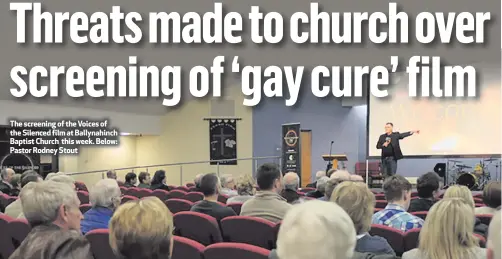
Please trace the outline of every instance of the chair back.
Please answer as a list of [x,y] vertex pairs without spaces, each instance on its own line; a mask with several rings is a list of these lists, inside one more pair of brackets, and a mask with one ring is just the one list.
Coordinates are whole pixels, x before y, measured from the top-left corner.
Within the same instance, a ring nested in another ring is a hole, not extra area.
[[411,214],[420,218],[424,220],[425,220],[428,213],[428,211],[419,211],[415,212],[412,212]]
[[153,191],[149,189],[143,188],[139,188],[139,189],[136,193],[136,197],[141,198],[139,199],[143,198],[148,197],[153,195]]
[[22,242],[24,240],[31,230],[31,227],[26,219],[14,219],[8,223],[8,232],[14,246],[17,249]]
[[172,199],[168,199],[165,203],[172,214],[177,214],[175,213],[186,211],[190,211],[191,207],[195,204],[194,203],[187,200],[174,198]]
[[385,194],[381,193],[377,193],[379,194],[375,194],[375,199],[378,200],[386,201]]
[[221,193],[218,197],[218,202],[225,204],[226,204],[226,203],[229,198],[229,196],[222,194]]
[[418,247],[419,241],[420,228],[415,228],[407,231],[404,236],[404,248],[403,252],[406,252],[410,250],[414,249]]
[[390,245],[396,253],[398,256],[402,255],[404,248],[404,234],[403,232],[393,228],[387,226],[375,224],[372,224],[369,232],[372,236],[373,235],[379,236],[385,238]]
[[203,193],[199,192],[190,192],[183,196],[183,199],[190,201],[195,203],[196,202],[200,201],[204,199],[204,197]]
[[226,242],[250,244],[270,250],[274,248],[274,230],[275,224],[269,221],[259,218],[244,216],[231,216],[223,219],[220,224],[223,235],[223,240]]
[[169,197],[169,191],[164,190],[160,189],[157,189],[152,192],[152,196],[158,197],[161,201],[166,201]]
[[270,251],[266,249],[247,244],[235,243],[220,243],[208,246],[204,251],[204,259],[264,259],[268,259]]
[[184,197],[184,196],[188,193],[182,190],[171,190],[168,195],[168,198],[166,199],[170,199],[175,198],[180,199]]
[[81,204],[88,204],[89,202],[89,196],[88,192],[84,191],[77,191],[77,195],[79,199]]
[[384,200],[376,200],[375,208],[378,208],[383,209],[387,206],[388,202]]
[[190,239],[178,236],[173,236],[174,242],[172,258],[173,259],[203,259],[203,254],[205,247],[201,244],[195,241],[191,240]]
[[193,183],[187,183],[186,185],[188,188],[193,187],[196,185]]
[[134,200],[138,200],[138,198],[134,196],[126,195],[124,195],[121,199],[121,204],[123,204],[129,201]]
[[79,207],[82,214],[84,214],[89,210],[92,208],[91,204],[81,204]]
[[175,214],[174,216],[175,234],[198,242],[206,246],[211,244],[218,243],[223,241],[221,233],[216,219],[210,216],[201,213],[188,211],[184,211]]
[[236,215],[240,215],[241,210],[243,203],[231,203],[226,205],[228,206],[226,207],[229,207],[233,209],[236,214]]
[[0,231],[0,257],[4,259],[5,259],[9,258],[12,253],[14,252],[15,248],[12,241],[11,237],[8,232],[8,224],[14,219],[4,214],[0,214],[0,229],[3,231]]
[[125,195],[126,195],[126,193],[128,190],[128,188],[124,186],[123,186],[118,187],[120,188],[122,194]]
[[117,258],[113,252],[110,246],[109,239],[109,229],[96,229],[87,233],[85,236],[91,245],[91,250],[93,254],[95,259],[115,259]]
[[474,236],[478,239],[480,247],[482,248],[486,248],[486,240],[482,235],[478,234],[474,234]]
[[88,189],[84,182],[79,181],[75,181],[75,186],[78,192],[79,191],[83,191],[88,192]]
[[185,186],[177,186],[173,188],[170,188],[170,190],[178,190],[186,192],[189,192],[189,187]]

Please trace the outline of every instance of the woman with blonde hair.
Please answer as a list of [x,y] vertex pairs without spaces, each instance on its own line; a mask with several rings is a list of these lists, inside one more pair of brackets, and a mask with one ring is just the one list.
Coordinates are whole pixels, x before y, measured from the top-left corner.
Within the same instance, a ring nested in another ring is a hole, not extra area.
[[236,203],[243,203],[252,198],[255,192],[255,182],[251,175],[250,175],[245,174],[238,178],[236,185],[236,187],[238,195],[232,197],[227,200],[227,204]]
[[[475,207],[475,203],[473,198],[472,193],[466,186],[460,185],[455,185],[448,188],[444,195],[444,198],[459,198],[472,208],[474,212]],[[481,235],[486,238],[486,237],[488,230],[488,226],[485,224],[481,223],[481,221],[477,218],[476,218],[474,214],[475,225],[474,223],[474,232],[477,234]]]
[[384,237],[372,236],[368,233],[371,227],[372,217],[374,212],[375,202],[375,198],[372,192],[368,188],[366,184],[362,182],[357,182],[345,181],[336,186],[331,196],[330,201],[338,204],[350,217],[354,224],[357,236],[357,240],[355,250],[356,252],[365,253],[390,254],[395,255],[395,253]]
[[474,209],[461,198],[446,198],[434,204],[429,212],[420,233],[418,248],[409,251],[403,254],[402,259],[482,259],[486,258],[486,249],[479,247],[477,237],[476,239],[473,232],[474,222]]

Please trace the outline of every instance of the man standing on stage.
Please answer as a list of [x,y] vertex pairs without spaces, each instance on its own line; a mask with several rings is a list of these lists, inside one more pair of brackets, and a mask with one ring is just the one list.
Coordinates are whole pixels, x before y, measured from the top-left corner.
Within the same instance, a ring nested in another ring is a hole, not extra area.
[[415,133],[419,134],[419,130],[401,133],[397,132],[393,132],[393,124],[389,122],[385,124],[385,133],[380,136],[376,146],[377,149],[382,149],[381,155],[382,165],[382,173],[385,178],[392,175],[396,174],[397,168],[397,161],[403,158],[403,155],[400,146],[399,140],[412,135]]

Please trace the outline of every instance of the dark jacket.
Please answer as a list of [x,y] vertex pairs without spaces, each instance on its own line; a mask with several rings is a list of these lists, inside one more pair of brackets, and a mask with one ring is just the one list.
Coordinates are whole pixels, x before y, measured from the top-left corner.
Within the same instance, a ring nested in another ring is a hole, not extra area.
[[7,195],[11,195],[11,187],[5,183],[1,181],[0,182],[0,192],[2,192],[2,193]]
[[287,203],[293,204],[292,203],[298,202],[301,196],[295,191],[288,189],[284,189],[283,191],[282,189],[281,195],[285,200],[286,198]]
[[81,234],[74,231],[63,230],[56,225],[50,224],[52,225],[41,225],[33,228],[21,244],[8,259],[94,259],[94,258],[90,249],[90,243]]
[[152,185],[150,187],[151,190],[155,190],[159,189],[163,190],[170,191],[169,187],[167,185],[160,183],[162,184],[158,184]]
[[408,212],[410,212],[429,211],[431,207],[435,204],[436,201],[432,199],[418,198],[411,200],[410,205],[408,209]]
[[[393,132],[389,135],[385,134],[380,135],[379,139],[376,146],[377,149],[382,149],[383,145],[386,141],[386,138],[389,137],[391,138],[391,142],[390,142],[393,148],[394,153],[394,157],[397,161],[398,160],[403,158],[402,150],[401,152],[399,140],[412,135],[412,133],[410,132],[401,133],[397,132]],[[383,159],[383,154],[382,156]],[[383,149],[382,152],[383,153]]]

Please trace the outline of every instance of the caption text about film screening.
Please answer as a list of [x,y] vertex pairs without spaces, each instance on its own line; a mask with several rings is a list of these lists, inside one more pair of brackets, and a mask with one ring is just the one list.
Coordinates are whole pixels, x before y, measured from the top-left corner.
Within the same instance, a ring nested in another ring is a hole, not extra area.
[[[42,11],[41,3],[11,3],[10,8],[16,15],[17,44],[60,44],[70,41],[76,44],[139,44],[143,39],[152,44],[239,44],[249,40],[255,44],[280,44],[289,40],[297,44],[355,44],[369,42],[376,44],[405,44],[415,41],[424,45],[436,43],[484,44],[485,38],[484,31],[491,18],[491,12],[461,13],[422,12],[411,18],[394,3],[389,3],[388,13],[375,12],[327,13],[316,3],[311,3],[308,11],[295,13],[287,18],[276,12],[262,12],[258,6],[252,6],[245,22],[245,16],[235,12],[223,12],[223,4],[214,3],[214,10],[201,14],[190,12],[183,14],[175,12],[151,12],[145,15],[135,12],[124,13],[119,6],[114,6],[110,13],[96,12],[92,14]],[[297,101],[302,80],[309,79],[312,93],[317,97],[359,97],[363,95],[363,77],[369,78],[369,92],[376,97],[387,97],[389,92],[384,88],[391,83],[392,73],[397,71],[400,61],[397,56],[390,56],[390,65],[366,66],[316,66],[308,70],[303,66],[272,66],[244,65],[238,56],[228,57],[216,55],[210,67],[196,66],[189,69],[188,80],[190,94],[195,97],[221,97],[223,73],[234,73],[241,81],[241,91],[245,95],[243,106],[256,106],[263,97],[283,97],[287,106],[293,106]],[[9,90],[13,96],[60,97],[59,77],[64,78],[66,95],[75,98],[89,96],[94,98],[113,97],[163,97],[163,106],[174,106],[181,102],[182,83],[186,76],[181,66],[171,65],[162,67],[139,65],[137,56],[128,56],[128,66],[92,66],[85,68],[78,66],[34,66],[30,68],[15,66],[11,69],[10,76],[15,85]],[[442,66],[440,57],[413,56],[404,64],[408,79],[409,95],[427,97],[475,97],[477,84],[476,69],[472,66]],[[362,35],[363,26],[367,26],[368,35]],[[49,80],[49,85],[39,82],[40,78]],[[148,30],[144,31],[139,24],[148,24]],[[409,35],[410,26],[414,27],[415,35]],[[65,24],[69,25],[69,36],[64,31]],[[32,33],[27,31],[31,20]],[[249,24],[248,28],[243,28],[244,23]],[[244,34],[245,29],[249,31],[249,35]],[[327,79],[332,83],[325,85]],[[121,30],[124,24],[127,30]]]

